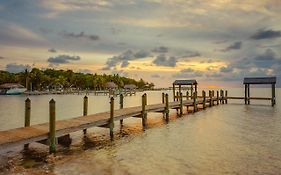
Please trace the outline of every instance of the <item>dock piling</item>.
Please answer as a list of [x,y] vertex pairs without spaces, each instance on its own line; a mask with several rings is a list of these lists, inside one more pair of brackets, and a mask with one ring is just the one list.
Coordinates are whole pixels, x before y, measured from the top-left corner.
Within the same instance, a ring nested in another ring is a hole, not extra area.
[[189,100],[189,92],[187,90],[186,95],[186,100]]
[[[31,107],[31,101],[28,97],[25,101],[25,125],[23,126],[28,127],[30,126]],[[25,144],[24,147],[24,149],[27,149],[29,145],[30,144]]]
[[209,92],[209,99],[210,97],[209,107],[212,107],[213,103],[212,95],[212,91],[210,89]]
[[113,135],[114,121],[114,97],[111,97],[110,100],[110,116],[109,123],[110,135],[110,139],[113,140],[114,134]]
[[183,95],[184,94],[180,93],[180,116],[184,115],[183,114]]
[[193,111],[194,112],[198,111],[197,110],[197,93],[196,90],[193,94],[193,108],[194,106]]
[[147,126],[147,118],[146,109],[147,101],[147,97],[146,93],[142,95],[142,122],[143,128],[146,128]]
[[[119,103],[120,105],[120,109],[123,109],[124,98],[123,94],[120,94],[120,99]],[[123,123],[123,119],[120,120],[120,124],[122,127]]]
[[225,95],[224,100],[225,98],[225,104],[227,104],[227,90],[225,90]]
[[[85,95],[83,99],[83,116],[87,116],[88,112],[88,97]],[[87,133],[87,129],[83,129],[83,133],[86,134]]]
[[203,109],[206,109],[206,94],[204,90],[202,91],[203,103]]
[[49,152],[51,153],[55,153],[56,151],[56,122],[55,101],[54,99],[51,99],[49,103]]
[[166,104],[165,105],[165,110],[166,120],[168,123],[169,119],[169,105],[168,94],[165,95],[165,100]]
[[216,91],[217,95],[217,100],[216,101],[218,106],[219,104],[219,91]]

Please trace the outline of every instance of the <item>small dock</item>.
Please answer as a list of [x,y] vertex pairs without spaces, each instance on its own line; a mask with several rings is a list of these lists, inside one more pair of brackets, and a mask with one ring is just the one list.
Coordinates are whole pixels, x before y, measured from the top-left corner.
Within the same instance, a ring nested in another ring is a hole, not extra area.
[[25,145],[24,148],[28,148],[28,144],[48,140],[50,154],[56,152],[56,146],[58,137],[66,136],[73,132],[82,131],[86,134],[88,128],[95,127],[104,127],[109,128],[111,140],[113,136],[114,121],[120,121],[121,126],[124,119],[131,117],[141,118],[143,128],[147,129],[147,113],[152,112],[158,112],[163,114],[163,116],[168,123],[169,119],[169,114],[171,109],[176,109],[179,117],[181,117],[184,113],[183,107],[185,107],[189,110],[196,112],[200,110],[204,110],[208,107],[221,104],[227,104],[227,91],[220,93],[217,91],[217,95],[216,97],[214,91],[209,91],[208,97],[205,91],[202,91],[202,95],[199,97],[195,91],[191,96],[183,96],[182,92],[175,97],[174,101],[170,102],[168,94],[162,93],[162,103],[157,104],[147,105],[147,94],[143,94],[141,98],[142,104],[135,107],[123,108],[123,104],[124,98],[122,94],[120,96],[119,110],[114,108],[114,97],[110,97],[110,110],[106,112],[88,115],[88,98],[86,95],[83,100],[83,115],[79,117],[65,120],[56,121],[56,110],[55,101],[52,99],[49,103],[49,122],[30,126],[31,102],[28,98],[25,102],[25,122],[24,127],[4,131],[0,131],[0,149],[11,149],[16,146]]

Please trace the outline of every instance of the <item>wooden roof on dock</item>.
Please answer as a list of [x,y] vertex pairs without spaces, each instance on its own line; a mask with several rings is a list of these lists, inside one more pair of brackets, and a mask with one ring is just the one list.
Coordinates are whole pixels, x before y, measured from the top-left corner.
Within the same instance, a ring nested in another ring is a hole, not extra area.
[[276,84],[276,77],[248,77],[244,78],[244,80],[243,84]]
[[176,81],[172,84],[177,85],[197,85],[197,81],[195,80],[174,80]]

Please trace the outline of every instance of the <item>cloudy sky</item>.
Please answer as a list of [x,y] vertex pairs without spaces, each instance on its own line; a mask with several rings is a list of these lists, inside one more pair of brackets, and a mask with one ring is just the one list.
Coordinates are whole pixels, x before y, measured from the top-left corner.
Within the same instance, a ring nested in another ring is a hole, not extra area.
[[281,78],[281,0],[275,0],[128,0],[26,0],[9,0],[0,2],[0,69],[12,72],[17,72],[29,67],[65,69],[72,69],[76,72],[118,74],[137,79],[141,78],[155,83],[157,87],[163,87],[170,86],[174,79],[197,79],[201,87],[214,86],[240,86],[244,76],[267,76],[276,75]]

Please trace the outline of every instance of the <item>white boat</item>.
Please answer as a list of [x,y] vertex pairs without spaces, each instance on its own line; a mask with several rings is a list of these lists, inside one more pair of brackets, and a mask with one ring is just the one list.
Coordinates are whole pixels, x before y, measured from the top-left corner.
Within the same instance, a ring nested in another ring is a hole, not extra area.
[[7,83],[0,85],[0,94],[5,95],[19,95],[24,93],[27,89],[23,86],[19,84],[13,83]]

